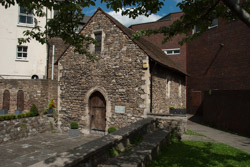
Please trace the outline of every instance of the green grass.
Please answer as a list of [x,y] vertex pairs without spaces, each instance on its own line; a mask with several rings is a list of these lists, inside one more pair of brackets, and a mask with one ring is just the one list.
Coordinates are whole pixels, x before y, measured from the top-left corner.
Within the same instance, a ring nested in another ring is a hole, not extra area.
[[173,141],[172,143],[162,150],[161,154],[157,158],[156,160],[152,161],[150,167],[250,167],[250,155],[242,151],[221,143],[215,143],[196,141],[191,141],[185,140],[187,141]]
[[186,130],[185,134],[190,135],[203,136],[205,135],[189,130]]

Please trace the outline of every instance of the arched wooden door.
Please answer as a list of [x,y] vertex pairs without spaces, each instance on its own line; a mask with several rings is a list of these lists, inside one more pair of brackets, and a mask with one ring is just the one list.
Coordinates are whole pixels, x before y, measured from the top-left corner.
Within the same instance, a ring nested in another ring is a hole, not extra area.
[[90,97],[89,101],[90,117],[90,129],[92,130],[105,131],[106,123],[106,102],[103,96],[100,92],[94,92]]

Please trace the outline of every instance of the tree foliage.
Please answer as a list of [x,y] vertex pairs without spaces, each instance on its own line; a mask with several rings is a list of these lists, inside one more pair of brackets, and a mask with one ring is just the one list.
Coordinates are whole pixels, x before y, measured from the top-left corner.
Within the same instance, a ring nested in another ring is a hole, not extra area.
[[[178,34],[187,34],[180,42],[180,44],[190,41],[198,36],[208,30],[208,28],[212,23],[213,20],[219,18],[223,18],[229,21],[239,18],[242,18],[242,11],[246,12],[248,21],[242,20],[250,27],[250,20],[249,14],[250,10],[250,6],[248,1],[239,5],[240,7],[240,14],[236,11],[229,9],[227,5],[221,0],[184,0],[176,5],[184,12],[180,19],[173,22],[174,23],[167,27],[161,27],[157,29],[142,30],[138,31],[134,36],[135,40],[143,36],[148,36],[154,34],[160,33],[164,34],[164,38],[163,43],[169,40]],[[199,32],[194,34],[190,33],[194,27],[195,25],[199,30]],[[234,4],[237,5],[237,3]],[[230,1],[232,0],[227,0]]]
[[[48,20],[45,27],[41,27],[37,24],[31,29],[23,32],[25,38],[19,39],[19,43],[29,42],[32,38],[43,44],[48,42],[48,38],[59,37],[63,39],[65,43],[74,46],[76,52],[86,55],[91,58],[93,56],[85,49],[92,43],[97,43],[93,38],[84,35],[75,31],[78,27],[79,22],[83,19],[84,15],[83,10],[86,7],[95,6],[96,0],[0,0],[1,3],[6,9],[17,4],[20,6],[25,7],[29,12],[33,12],[35,17],[46,17],[46,10],[57,10],[58,12],[54,18]],[[178,20],[168,27],[160,27],[159,29],[151,30],[142,30],[137,32],[133,37],[138,38],[143,35],[149,35],[159,33],[165,34],[164,42],[170,39],[174,36],[181,33],[188,34],[195,24],[198,28],[199,26],[200,33],[188,36],[183,39],[182,43],[190,40],[207,30],[207,28],[211,23],[214,18],[222,17],[228,19],[233,19],[238,16],[241,19],[250,27],[249,13],[250,9],[249,0],[244,0],[244,3],[238,4],[233,0],[184,0],[178,4],[179,7],[185,14]],[[101,0],[101,2],[106,4],[108,8],[117,11],[122,10],[122,15],[127,15],[132,18],[135,18],[140,15],[148,16],[160,10],[163,6],[165,0]],[[230,10],[227,8],[230,7]]]

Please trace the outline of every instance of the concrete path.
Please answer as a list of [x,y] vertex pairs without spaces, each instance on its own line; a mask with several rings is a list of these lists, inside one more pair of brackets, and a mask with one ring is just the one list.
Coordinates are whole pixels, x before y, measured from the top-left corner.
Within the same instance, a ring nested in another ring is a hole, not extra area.
[[56,134],[48,133],[43,133],[36,136],[24,139],[18,141],[5,143],[0,145],[0,167],[26,167],[33,164],[46,159],[58,153],[63,152],[81,145],[97,138],[101,135],[82,135],[79,137],[72,138],[67,134],[54,133]]
[[[209,138],[206,140],[210,140],[211,138],[211,141],[220,142],[231,146],[239,149],[248,153],[250,153],[250,138],[245,137],[234,134],[219,130],[197,123],[195,123],[200,121],[196,121],[194,122],[189,119],[187,123],[187,129],[200,133],[204,135]],[[185,137],[184,137],[184,138],[188,139]]]

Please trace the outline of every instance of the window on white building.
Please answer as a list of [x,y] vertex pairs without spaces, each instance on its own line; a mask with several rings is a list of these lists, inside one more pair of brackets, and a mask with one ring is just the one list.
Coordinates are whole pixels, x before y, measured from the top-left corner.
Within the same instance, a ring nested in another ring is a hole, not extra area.
[[19,7],[19,23],[24,24],[33,24],[34,20],[32,11],[30,12],[26,9],[23,7]]
[[17,46],[17,59],[24,60],[28,59],[27,58],[27,54],[28,48],[27,46]]
[[173,49],[163,49],[164,53],[168,55],[175,55],[180,54],[180,48],[175,48]]

